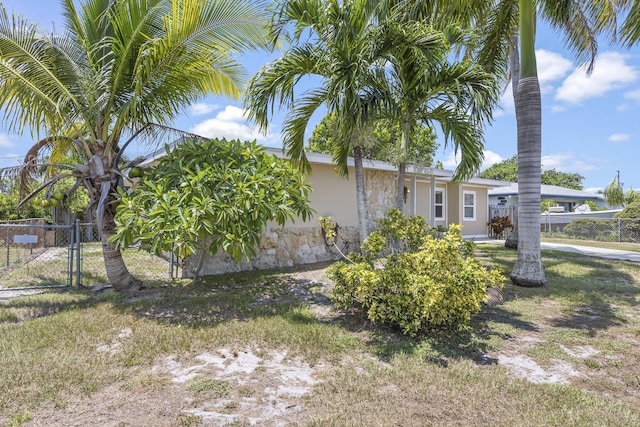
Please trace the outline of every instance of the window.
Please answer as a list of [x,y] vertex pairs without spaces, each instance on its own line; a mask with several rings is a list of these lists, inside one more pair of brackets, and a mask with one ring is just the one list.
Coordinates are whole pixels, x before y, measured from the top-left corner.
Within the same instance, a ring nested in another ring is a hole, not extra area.
[[471,221],[476,219],[476,191],[463,191],[463,219],[466,220],[471,220]]
[[436,190],[435,193],[435,219],[440,219],[440,220],[444,219],[444,191],[442,190]]

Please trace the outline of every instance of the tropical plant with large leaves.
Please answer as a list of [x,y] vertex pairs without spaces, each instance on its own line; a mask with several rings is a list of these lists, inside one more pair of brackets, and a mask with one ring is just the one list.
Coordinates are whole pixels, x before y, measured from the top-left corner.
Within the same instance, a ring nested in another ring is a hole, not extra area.
[[62,0],[66,31],[61,34],[40,31],[36,25],[19,16],[12,16],[0,5],[0,105],[5,111],[3,123],[10,131],[20,132],[28,128],[34,134],[47,135],[34,148],[26,166],[30,168],[39,151],[48,148],[60,153],[71,151],[84,160],[78,164],[49,164],[55,171],[34,194],[61,179],[73,177],[88,190],[95,211],[101,238],[107,275],[111,284],[119,291],[135,290],[141,286],[140,281],[131,276],[124,263],[119,249],[110,239],[115,229],[114,216],[118,203],[116,191],[124,182],[121,160],[123,152],[134,141],[157,143],[168,136],[169,126],[187,106],[210,93],[238,97],[245,77],[243,68],[232,55],[236,52],[261,46],[265,39],[265,6],[261,1],[214,0],[84,0],[77,9],[75,0]]

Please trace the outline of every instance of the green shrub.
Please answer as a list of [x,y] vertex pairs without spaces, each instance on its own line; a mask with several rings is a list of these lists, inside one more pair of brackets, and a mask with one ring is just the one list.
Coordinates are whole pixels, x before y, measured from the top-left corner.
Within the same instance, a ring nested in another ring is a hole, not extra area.
[[615,225],[609,220],[605,220],[589,218],[584,218],[582,219],[576,219],[564,228],[564,232],[569,236],[582,239],[607,240],[611,240],[615,238]]
[[631,203],[625,207],[622,211],[618,212],[615,216],[616,218],[633,219],[640,219],[640,199]]
[[[422,244],[426,235],[433,233],[423,217],[416,215],[407,218],[398,208],[393,208],[388,211],[386,216],[376,221],[379,228],[376,233],[384,238],[389,240],[389,245],[384,247],[388,249],[392,247],[395,251],[404,252],[414,252],[418,250]],[[371,254],[376,250],[377,246],[365,250]],[[374,254],[378,255],[383,251],[380,250]]]
[[406,334],[412,336],[434,327],[463,327],[481,308],[486,299],[486,290],[488,286],[502,287],[503,275],[498,269],[486,270],[473,256],[473,242],[464,242],[461,237],[461,226],[453,224],[442,239],[436,239],[427,232],[418,251],[390,255],[380,263],[375,264],[369,260],[361,260],[355,264],[335,263],[327,272],[336,284],[332,293],[332,299],[339,308],[361,310],[371,321],[398,326]]
[[620,218],[620,227],[622,231],[621,240],[626,241],[636,242],[640,241],[640,199],[631,203],[615,215],[616,218]]

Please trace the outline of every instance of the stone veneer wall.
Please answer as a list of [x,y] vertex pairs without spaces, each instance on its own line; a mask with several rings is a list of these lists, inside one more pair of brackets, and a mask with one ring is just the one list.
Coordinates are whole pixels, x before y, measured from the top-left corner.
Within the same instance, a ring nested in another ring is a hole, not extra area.
[[[320,227],[312,227],[310,228],[273,228],[263,233],[257,255],[249,261],[244,260],[241,264],[237,264],[227,253],[219,253],[212,257],[204,253],[189,257],[183,270],[185,277],[203,276],[245,271],[273,269],[342,259],[335,247],[327,245],[324,238]],[[359,247],[358,227],[341,227],[338,232],[338,245],[345,254]],[[199,265],[203,265],[198,275],[198,270]]]
[[[235,272],[281,268],[342,259],[335,247],[326,245],[320,226],[303,228],[273,228],[263,233],[257,255],[250,261],[244,261],[239,265],[227,254],[219,253],[212,257],[202,252],[189,258],[183,271],[186,277],[193,277],[197,274],[201,276],[221,274]],[[388,210],[395,203],[395,192],[397,177],[395,172],[365,170],[365,182],[367,193],[370,226],[373,230],[378,219],[384,217]],[[359,237],[357,224],[341,227],[338,234],[338,245],[345,254],[359,249]],[[198,266],[202,266],[198,274]]]
[[389,209],[395,205],[395,194],[397,182],[397,173],[393,172],[383,171],[365,170],[365,185],[367,193],[367,200],[370,225],[370,229],[375,228],[377,220],[384,217]]

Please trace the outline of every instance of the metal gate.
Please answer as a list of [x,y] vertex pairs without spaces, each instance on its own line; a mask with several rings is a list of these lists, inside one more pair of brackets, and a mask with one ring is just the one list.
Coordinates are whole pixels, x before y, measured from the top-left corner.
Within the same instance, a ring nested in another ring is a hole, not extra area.
[[0,260],[0,288],[9,288],[14,289],[40,287],[63,287],[72,286],[72,256],[74,241],[74,225],[50,225],[41,220],[24,220],[6,224],[0,224],[0,243],[2,250]]
[[[104,285],[109,283],[105,269],[101,243],[92,224],[48,225],[42,220],[26,220],[0,225],[0,290],[11,290],[45,288],[56,288]],[[180,266],[171,256],[159,257],[135,248],[130,248],[122,251],[125,263],[132,274],[141,280],[154,280],[171,279],[180,275]]]

